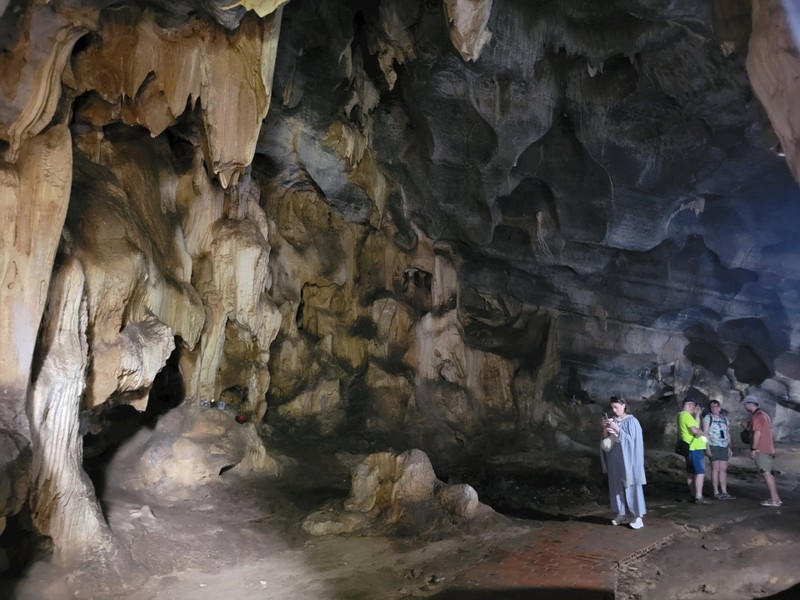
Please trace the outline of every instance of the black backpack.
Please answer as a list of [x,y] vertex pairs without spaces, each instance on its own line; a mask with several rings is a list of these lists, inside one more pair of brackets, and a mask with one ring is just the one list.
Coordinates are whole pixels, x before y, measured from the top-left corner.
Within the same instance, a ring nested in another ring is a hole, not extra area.
[[[750,445],[752,442],[752,418],[748,422],[746,428],[741,431],[740,435],[741,441],[745,444]],[[758,408],[753,413],[757,412],[762,409]]]

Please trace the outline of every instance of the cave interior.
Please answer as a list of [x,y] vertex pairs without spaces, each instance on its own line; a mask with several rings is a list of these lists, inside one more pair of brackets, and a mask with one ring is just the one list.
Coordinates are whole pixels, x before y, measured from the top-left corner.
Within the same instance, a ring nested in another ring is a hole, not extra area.
[[[444,597],[477,559],[470,555],[414,586],[372,574],[352,568],[339,592],[287,558],[305,544],[344,554],[361,538],[365,553],[380,554],[378,537],[410,551],[433,547],[447,536],[481,535],[482,544],[513,537],[508,523],[570,522],[601,527],[608,508],[599,452],[600,421],[611,396],[624,397],[642,425],[654,515],[696,533],[699,514],[667,510],[685,478],[674,452],[675,418],[684,397],[721,402],[736,437],[749,418],[740,400],[753,394],[772,419],[785,499],[795,497],[800,431],[800,8],[791,0],[161,0],[0,0],[0,337],[0,585],[22,597],[176,598],[189,591],[159,587],[196,569],[228,570],[227,592],[209,585],[199,597]],[[741,598],[793,592],[800,579],[779,559]],[[761,484],[737,439],[730,477],[746,497]],[[249,592],[233,570],[268,559],[272,580]],[[617,598],[668,598],[666,582],[637,593],[622,569]],[[770,522],[750,526],[785,552],[800,542],[800,531],[777,543]],[[264,537],[227,539],[238,514]],[[744,582],[704,584],[722,599]],[[209,538],[180,537],[173,527],[204,528]],[[720,530],[750,513],[716,513]],[[400,575],[413,583],[422,571],[405,563]],[[227,555],[212,569],[211,554]]]

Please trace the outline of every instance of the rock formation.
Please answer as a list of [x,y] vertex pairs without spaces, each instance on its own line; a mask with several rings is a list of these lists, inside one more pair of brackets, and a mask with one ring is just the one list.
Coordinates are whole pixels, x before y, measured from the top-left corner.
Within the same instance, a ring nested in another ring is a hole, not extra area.
[[323,535],[355,532],[368,529],[401,528],[407,531],[422,531],[451,519],[471,520],[479,516],[487,517],[493,514],[490,508],[480,503],[476,491],[467,484],[448,485],[437,479],[430,461],[423,451],[417,449],[397,454],[385,452],[368,455],[352,471],[350,495],[341,506],[328,506],[307,516],[303,523],[303,530],[312,535]]
[[[569,399],[602,402],[613,393],[663,404],[689,391],[735,404],[745,392],[758,392],[773,415],[781,439],[798,439],[800,275],[795,227],[800,209],[797,105],[797,16],[780,0],[722,2],[447,0],[441,2],[329,0],[155,1],[142,8],[128,3],[23,0],[0,3],[0,266],[0,333],[7,347],[0,360],[0,527],[28,501],[40,532],[51,536],[65,562],[92,543],[117,552],[81,468],[79,417],[123,404],[146,411],[165,368],[180,383],[186,407],[225,397],[249,422],[293,434],[364,440],[372,447],[422,448],[435,463],[528,444],[532,433],[552,442],[585,429],[570,414]],[[249,468],[281,469],[262,449],[253,424],[233,454]],[[457,489],[439,499],[457,513],[469,514],[473,498]]]

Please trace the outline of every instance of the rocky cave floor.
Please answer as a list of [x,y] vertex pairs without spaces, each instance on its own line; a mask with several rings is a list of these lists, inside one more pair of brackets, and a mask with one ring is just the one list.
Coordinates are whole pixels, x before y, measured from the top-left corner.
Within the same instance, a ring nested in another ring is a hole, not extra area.
[[[167,599],[334,598],[592,598],[642,599],[699,598],[800,598],[800,573],[795,566],[800,547],[800,445],[780,445],[778,484],[785,504],[779,509],[761,507],[758,502],[766,496],[764,482],[753,472],[742,448],[730,464],[729,489],[738,499],[701,506],[690,503],[677,456],[648,450],[647,526],[639,532],[610,526],[604,478],[598,469],[593,483],[527,467],[526,455],[496,457],[490,470],[485,465],[462,471],[457,478],[474,485],[482,501],[495,509],[470,522],[452,523],[421,530],[376,528],[366,533],[312,537],[301,529],[302,518],[327,503],[344,501],[349,491],[349,473],[337,453],[306,442],[280,448],[293,459],[294,468],[279,478],[224,472],[216,482],[177,495],[159,496],[123,491],[96,479],[109,525],[141,568],[138,572],[117,568],[128,589],[92,570],[61,573],[45,559],[15,565],[22,578],[0,580],[0,596],[19,600],[106,597],[100,590],[117,590],[110,597],[129,600]],[[519,582],[499,580],[491,592],[465,586],[462,574],[502,553],[522,547],[538,532],[554,523],[584,522],[589,535],[604,543],[655,531],[656,523],[665,533],[636,555],[612,565],[617,591],[515,587]],[[13,560],[8,529],[4,535],[8,561]],[[557,464],[569,464],[570,456],[565,454]]]

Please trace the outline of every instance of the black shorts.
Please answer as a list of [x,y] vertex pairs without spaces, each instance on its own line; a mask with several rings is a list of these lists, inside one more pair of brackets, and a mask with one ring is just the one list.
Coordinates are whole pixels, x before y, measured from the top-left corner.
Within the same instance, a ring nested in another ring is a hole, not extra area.
[[712,462],[722,461],[726,463],[729,459],[729,447],[714,446],[709,446],[710,456]]

